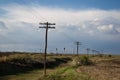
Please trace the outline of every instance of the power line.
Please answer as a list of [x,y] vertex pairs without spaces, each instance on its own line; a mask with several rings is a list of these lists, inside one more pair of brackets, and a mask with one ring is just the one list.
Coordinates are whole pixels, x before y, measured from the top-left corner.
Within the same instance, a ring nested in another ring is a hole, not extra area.
[[51,23],[45,22],[47,23],[40,23],[40,25],[46,25],[38,28],[45,28],[46,29],[45,40],[45,47],[44,60],[44,76],[46,80],[46,60],[47,48],[47,39],[48,33],[48,29],[55,29],[55,27],[51,27],[50,25],[55,25],[55,23]]

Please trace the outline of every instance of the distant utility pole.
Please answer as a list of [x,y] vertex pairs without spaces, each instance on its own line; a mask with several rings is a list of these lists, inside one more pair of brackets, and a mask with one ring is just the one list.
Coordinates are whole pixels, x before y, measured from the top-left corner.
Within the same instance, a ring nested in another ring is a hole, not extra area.
[[58,48],[56,48],[56,56],[58,53]]
[[41,27],[38,28],[45,28],[46,29],[45,40],[45,47],[44,60],[44,76],[46,79],[46,60],[47,48],[47,41],[48,29],[51,29],[49,28],[54,29],[56,28],[54,27],[49,26],[51,25],[55,25],[55,23],[50,23],[47,22],[43,23],[38,23],[41,25],[45,25]]
[[77,45],[77,55],[78,57],[79,49],[79,45],[80,45],[82,44],[78,41],[74,43]]
[[89,54],[90,48],[85,49],[87,50],[87,56],[89,56]]
[[65,54],[65,49],[67,48],[64,48],[64,52]]
[[41,54],[41,50],[40,48],[40,52]]
[[95,51],[96,50],[92,50],[93,55]]
[[95,54],[95,50],[92,50],[92,54],[94,55]]

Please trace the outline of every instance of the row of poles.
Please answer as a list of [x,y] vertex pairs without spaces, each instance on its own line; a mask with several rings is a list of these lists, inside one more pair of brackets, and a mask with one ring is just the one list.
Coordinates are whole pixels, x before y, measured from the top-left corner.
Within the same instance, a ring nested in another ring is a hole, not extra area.
[[[44,22],[46,23],[38,23],[43,26],[38,27],[40,28],[45,28],[46,29],[45,38],[45,49],[44,53],[45,51],[44,56],[44,76],[45,80],[46,80],[46,62],[47,48],[47,43],[48,37],[47,39],[48,33],[48,29],[54,29],[56,28],[50,25],[57,25],[54,23]],[[79,45],[81,45],[81,42],[77,41],[75,43],[77,47],[77,57],[79,54],[78,55],[79,52]],[[85,49],[87,50],[87,56],[89,54],[90,48]],[[93,50],[91,51],[94,53],[99,51]],[[56,53],[58,51],[57,47],[56,49]],[[64,47],[64,51],[65,53],[65,49]]]

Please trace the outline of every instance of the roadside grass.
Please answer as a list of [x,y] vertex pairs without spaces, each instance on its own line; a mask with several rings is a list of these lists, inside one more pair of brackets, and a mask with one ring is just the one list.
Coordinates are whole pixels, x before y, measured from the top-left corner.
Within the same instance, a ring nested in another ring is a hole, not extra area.
[[[93,79],[89,76],[85,74],[81,73],[78,73],[76,70],[78,67],[79,66],[71,65],[72,62],[70,60],[68,63],[64,63],[60,65],[59,66],[52,69],[47,69],[47,75],[46,80],[95,80]],[[43,73],[43,69],[39,69],[37,70],[29,71],[25,73],[19,73],[14,75],[10,75],[2,77],[0,77],[0,80],[45,80],[44,77]]]
[[[68,62],[66,66],[63,66],[61,67],[61,66],[59,66],[54,69],[55,70],[47,75],[46,80],[96,80],[92,78],[89,75],[86,74],[83,74],[83,73],[79,73],[76,71],[79,66],[74,64],[73,63],[77,63],[73,61],[70,61],[69,63]],[[44,76],[42,76],[39,78],[39,80],[45,80],[44,78]],[[71,63],[72,63],[72,64]]]
[[[69,67],[67,67],[58,69],[54,72],[48,75],[47,74],[46,80],[95,80],[93,79],[89,76],[85,74],[78,73],[76,72],[76,68],[71,66]],[[41,80],[45,80],[42,78],[38,79]]]

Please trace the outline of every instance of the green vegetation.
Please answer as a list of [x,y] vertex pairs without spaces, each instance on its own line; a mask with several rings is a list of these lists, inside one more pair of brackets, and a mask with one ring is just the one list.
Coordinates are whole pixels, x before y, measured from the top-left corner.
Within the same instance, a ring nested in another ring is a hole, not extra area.
[[81,57],[76,57],[75,59],[76,65],[80,66],[81,64],[81,66],[84,65],[92,65],[93,64],[89,57],[87,56],[79,56]]
[[110,55],[109,53],[108,57],[112,57],[111,53]]
[[[79,74],[76,70],[77,67],[75,67],[69,66],[68,68],[68,66],[63,68],[58,68],[57,70],[52,73],[48,75],[47,74],[46,80],[93,80],[90,76],[83,74]],[[43,76],[38,80],[44,80],[44,76]]]

